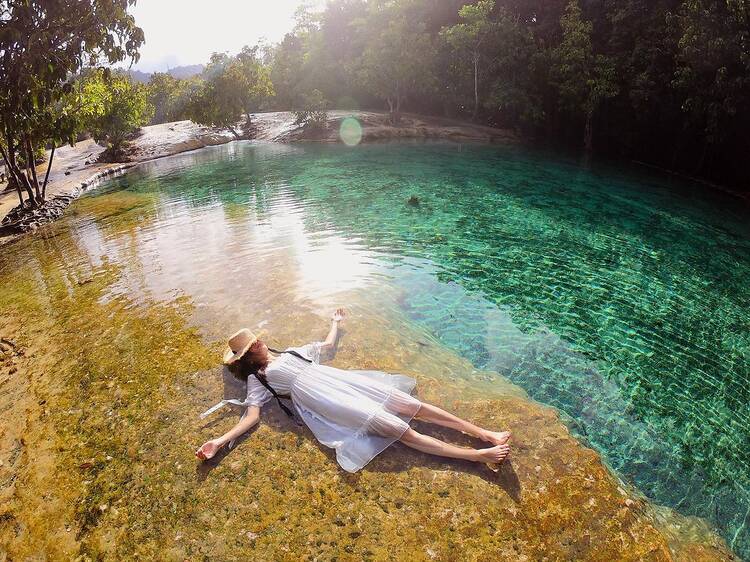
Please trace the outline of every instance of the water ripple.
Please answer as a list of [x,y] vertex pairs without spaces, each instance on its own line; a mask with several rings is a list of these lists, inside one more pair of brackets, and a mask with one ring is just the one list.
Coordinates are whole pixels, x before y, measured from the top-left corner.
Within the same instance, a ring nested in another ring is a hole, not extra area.
[[[402,311],[440,340],[480,366],[504,373],[538,400],[559,408],[572,428],[602,454],[616,471],[658,502],[711,520],[740,554],[750,557],[750,529],[744,524],[750,501],[750,234],[742,208],[715,195],[704,200],[661,179],[610,168],[581,169],[577,163],[511,148],[444,144],[372,145],[357,148],[309,145],[285,146],[243,143],[153,163],[104,186],[97,195],[79,203],[78,238],[93,260],[107,259],[122,264],[126,272],[112,294],[147,294],[167,299],[186,293],[210,317],[240,324],[248,302],[288,302],[292,316],[295,304],[317,299],[328,303],[352,288],[399,289]],[[141,217],[137,231],[126,231],[117,212]]]

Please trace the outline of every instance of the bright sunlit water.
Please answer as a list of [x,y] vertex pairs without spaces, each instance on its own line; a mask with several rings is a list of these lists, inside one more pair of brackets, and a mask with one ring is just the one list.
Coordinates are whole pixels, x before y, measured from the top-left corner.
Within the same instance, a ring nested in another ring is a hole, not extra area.
[[[709,520],[741,556],[750,557],[750,384],[750,231],[743,206],[700,188],[610,168],[583,169],[576,162],[515,148],[477,145],[407,143],[348,146],[238,143],[151,163],[100,188],[86,199],[105,199],[121,192],[152,198],[135,233],[118,231],[118,215],[98,216],[94,200],[72,225],[93,263],[102,259],[127,264],[118,291],[169,299],[186,293],[197,306],[196,320],[216,338],[243,322],[255,328],[264,322],[242,316],[248,301],[318,302],[322,308],[344,304],[336,298],[349,290],[398,290],[401,313],[481,368],[499,371],[539,401],[562,410],[568,424],[585,443],[599,451],[618,474],[657,503]],[[291,262],[297,275],[292,283],[279,281]]]

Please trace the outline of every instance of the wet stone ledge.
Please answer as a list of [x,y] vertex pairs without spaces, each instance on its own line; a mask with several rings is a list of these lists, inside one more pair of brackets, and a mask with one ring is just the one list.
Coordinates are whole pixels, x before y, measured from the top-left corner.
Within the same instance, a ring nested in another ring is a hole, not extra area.
[[59,219],[63,214],[66,208],[87,189],[96,186],[101,180],[121,173],[133,165],[119,165],[117,166],[104,168],[91,176],[69,192],[57,194],[43,202],[41,205],[33,206],[28,203],[14,207],[0,222],[0,237],[16,235],[34,231],[41,226]]

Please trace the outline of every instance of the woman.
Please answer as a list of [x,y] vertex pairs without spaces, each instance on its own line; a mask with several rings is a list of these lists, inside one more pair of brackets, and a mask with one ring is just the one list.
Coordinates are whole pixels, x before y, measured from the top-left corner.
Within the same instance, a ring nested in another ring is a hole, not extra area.
[[[274,353],[248,329],[242,329],[230,338],[224,361],[236,375],[247,379],[247,396],[244,401],[224,400],[204,413],[204,417],[227,403],[247,406],[240,422],[222,436],[204,443],[194,454],[202,460],[211,459],[221,447],[237,438],[258,422],[261,407],[275,395],[290,395],[295,410],[321,443],[336,450],[337,462],[347,472],[356,472],[396,440],[420,451],[441,456],[486,463],[500,463],[508,454],[510,433],[489,431],[457,417],[435,406],[422,402],[409,394],[417,382],[411,377],[378,371],[344,370],[320,364],[320,353],[332,351],[337,338],[338,323],[344,318],[344,310],[340,308],[333,313],[331,330],[323,342],[313,342],[304,346],[289,348],[284,352]],[[419,433],[409,427],[409,421],[416,418],[467,433],[492,444],[489,448],[475,449],[459,447]],[[290,411],[279,401],[280,405],[291,415]]]

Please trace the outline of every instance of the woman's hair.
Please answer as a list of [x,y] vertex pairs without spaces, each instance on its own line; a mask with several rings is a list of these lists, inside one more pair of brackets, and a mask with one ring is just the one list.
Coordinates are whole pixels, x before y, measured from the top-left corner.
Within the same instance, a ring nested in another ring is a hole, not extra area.
[[243,380],[247,380],[248,376],[258,373],[264,374],[268,362],[268,358],[267,354],[261,354],[263,348],[261,340],[256,340],[250,347],[246,353],[237,361],[233,364],[229,366],[229,370],[237,377]]

